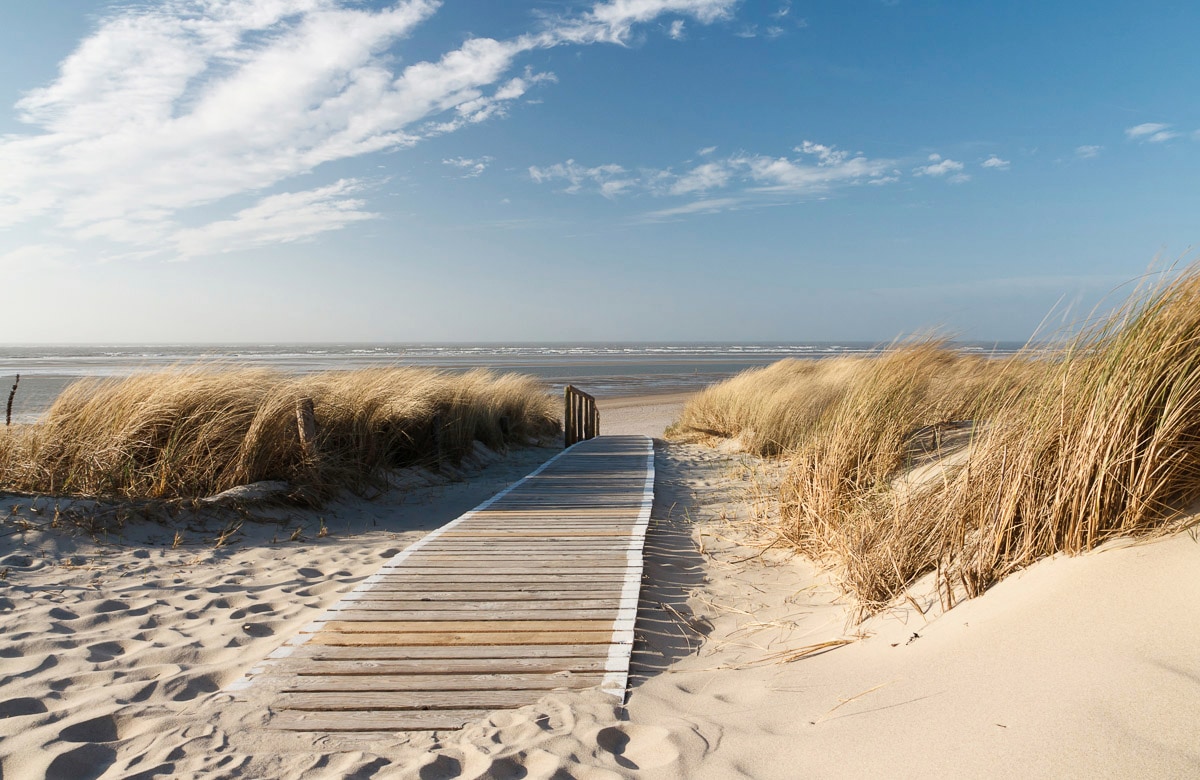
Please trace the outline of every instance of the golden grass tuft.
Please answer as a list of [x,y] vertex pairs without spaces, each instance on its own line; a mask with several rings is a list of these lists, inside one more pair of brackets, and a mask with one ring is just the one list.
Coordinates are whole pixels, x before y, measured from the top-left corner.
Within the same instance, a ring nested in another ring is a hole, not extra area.
[[[534,378],[510,374],[498,376],[482,369],[459,375],[419,368],[384,368],[294,376],[263,370],[205,368],[171,370],[116,379],[83,380],[70,386],[36,424],[14,427],[0,434],[0,484],[10,489],[34,492],[134,498],[198,497],[261,480],[287,480],[314,501],[344,488],[358,490],[380,483],[384,469],[435,463],[438,449],[449,462],[458,462],[476,440],[494,449],[557,432],[556,404]],[[306,450],[301,444],[296,409],[304,399],[312,400],[317,426],[315,442]]]
[[998,410],[971,454],[970,465],[939,489],[918,497],[908,512],[929,514],[943,542],[937,559],[947,601],[955,585],[974,596],[1008,574],[1054,553],[1081,553],[1117,536],[1154,534],[1170,530],[1200,498],[1200,267],[1193,266],[1173,281],[1136,293],[1118,312],[1077,339],[1058,359],[1038,392],[1015,399]]

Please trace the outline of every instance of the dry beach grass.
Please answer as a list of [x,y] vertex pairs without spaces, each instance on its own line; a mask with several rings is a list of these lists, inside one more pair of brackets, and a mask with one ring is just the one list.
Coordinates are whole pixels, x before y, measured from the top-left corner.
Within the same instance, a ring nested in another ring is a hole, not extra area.
[[[263,370],[204,368],[149,373],[118,379],[81,380],[68,388],[37,424],[11,427],[0,434],[0,486],[28,492],[133,498],[174,498],[203,496],[261,480],[287,480],[299,496],[312,500],[324,499],[341,488],[360,490],[377,483],[383,469],[457,461],[478,441],[494,449],[554,433],[558,429],[557,406],[537,381],[520,375],[496,375],[483,370],[454,374],[414,368],[386,368],[292,376]],[[315,423],[312,442],[303,442],[297,410],[311,400]]]
[[[781,513],[774,531],[805,553],[830,564],[866,613],[882,608],[922,574],[937,570],[944,601],[977,594],[1006,575],[1057,552],[1079,553],[1118,535],[1151,533],[1170,526],[1200,493],[1200,269],[1192,268],[1171,281],[1133,296],[1123,308],[1055,353],[1043,350],[996,361],[960,355],[933,341],[901,346],[878,358],[822,361],[804,365],[789,361],[742,375],[693,398],[672,433],[676,437],[737,437],[753,453],[786,455],[792,465],[781,489]],[[897,478],[918,462],[925,449],[943,465],[918,480]],[[957,458],[940,434],[957,430]]]

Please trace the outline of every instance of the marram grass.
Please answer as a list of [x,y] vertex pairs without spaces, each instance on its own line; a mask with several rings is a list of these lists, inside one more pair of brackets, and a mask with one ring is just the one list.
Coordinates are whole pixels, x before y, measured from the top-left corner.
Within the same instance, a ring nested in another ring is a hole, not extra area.
[[[511,374],[497,375],[481,370],[457,374],[414,368],[384,368],[294,376],[263,370],[205,368],[171,370],[116,379],[84,380],[71,385],[37,423],[0,431],[0,487],[29,492],[134,498],[201,497],[260,480],[286,480],[315,501],[342,489],[359,490],[378,483],[385,469],[434,463],[438,450],[450,463],[459,460],[477,440],[494,449],[557,432],[557,405],[534,378]],[[296,408],[306,398],[313,402],[317,439],[307,451],[301,445]]]
[[[1082,553],[1115,536],[1154,534],[1173,527],[1200,498],[1200,269],[1193,267],[1170,282],[1132,297],[1122,309],[1056,353],[1041,350],[1002,360],[963,357],[932,341],[899,347],[875,358],[783,363],[742,375],[699,394],[688,406],[672,433],[678,437],[739,437],[751,451],[789,459],[776,531],[803,552],[832,566],[866,613],[892,602],[918,577],[936,571],[945,602],[979,593],[1005,576],[1054,553]],[[969,420],[970,438],[962,451],[922,480],[898,479],[913,467],[913,440],[924,431]]]

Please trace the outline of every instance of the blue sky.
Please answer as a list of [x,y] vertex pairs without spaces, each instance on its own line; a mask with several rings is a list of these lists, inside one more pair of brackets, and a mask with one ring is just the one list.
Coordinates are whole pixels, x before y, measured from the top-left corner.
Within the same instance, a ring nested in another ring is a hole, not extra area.
[[933,327],[970,339],[1024,340],[1053,308],[1049,328],[1083,317],[1099,300],[1116,301],[1151,264],[1186,257],[1199,236],[1200,72],[1192,61],[1200,7],[1194,3],[642,0],[515,2],[279,0],[178,0],[131,3],[61,0],[0,7],[0,274],[6,294],[0,342],[556,340],[884,340]]

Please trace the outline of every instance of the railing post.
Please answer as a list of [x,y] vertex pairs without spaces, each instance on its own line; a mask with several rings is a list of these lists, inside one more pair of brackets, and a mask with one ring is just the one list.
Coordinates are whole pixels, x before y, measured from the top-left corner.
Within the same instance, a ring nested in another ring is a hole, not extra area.
[[574,443],[572,440],[572,385],[566,385],[564,389],[564,404],[565,408],[564,415],[564,446],[569,447]]
[[599,435],[600,427],[600,417],[598,407],[594,397],[567,384],[564,388],[564,446],[568,447],[581,441],[593,438]]

